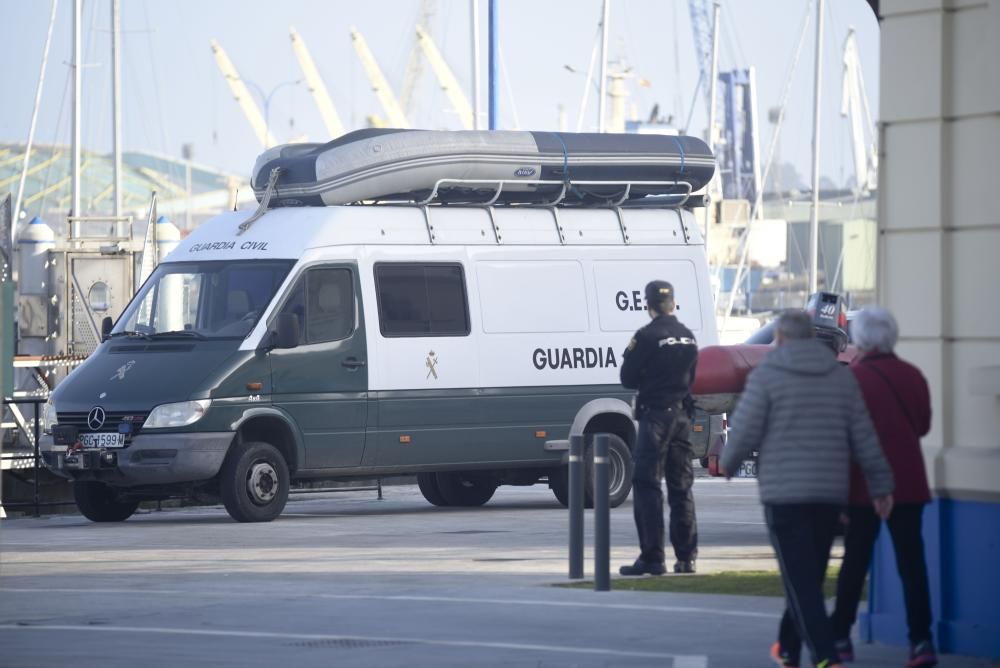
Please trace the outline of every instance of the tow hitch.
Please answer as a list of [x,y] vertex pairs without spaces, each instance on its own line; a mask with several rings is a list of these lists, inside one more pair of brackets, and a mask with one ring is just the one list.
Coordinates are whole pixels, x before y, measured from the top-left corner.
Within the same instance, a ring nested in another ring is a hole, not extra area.
[[67,469],[83,470],[100,469],[112,469],[117,467],[117,453],[109,450],[84,450],[78,442],[69,448],[63,457],[63,467]]

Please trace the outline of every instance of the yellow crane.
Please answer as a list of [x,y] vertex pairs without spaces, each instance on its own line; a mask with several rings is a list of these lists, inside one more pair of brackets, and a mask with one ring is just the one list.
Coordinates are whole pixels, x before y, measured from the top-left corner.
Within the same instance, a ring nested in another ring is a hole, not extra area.
[[246,86],[229,57],[214,38],[211,42],[211,46],[216,62],[228,84],[233,95],[243,111],[259,141],[267,148],[271,147],[277,143],[269,129],[258,107],[251,96]]
[[403,128],[409,128],[410,126],[400,105],[377,63],[364,38],[356,29],[352,27],[350,33],[355,49],[370,81],[374,92],[386,113],[389,126]]
[[467,130],[474,130],[474,120],[472,108],[452,71],[437,48],[430,35],[418,25],[416,29],[417,39],[441,87],[458,116],[463,128]]
[[317,106],[322,119],[331,139],[339,137],[347,132],[320,75],[313,59],[303,39],[297,32],[294,27],[290,27],[290,36],[293,50],[301,68],[307,88],[312,95]]

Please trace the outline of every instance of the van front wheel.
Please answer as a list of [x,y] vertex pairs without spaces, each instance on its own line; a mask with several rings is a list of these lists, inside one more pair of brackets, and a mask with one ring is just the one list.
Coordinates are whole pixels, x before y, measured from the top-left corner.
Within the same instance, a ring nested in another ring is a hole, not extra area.
[[220,471],[220,490],[222,499],[227,511],[234,520],[241,522],[264,522],[273,520],[281,513],[287,501],[289,490],[289,471],[283,456],[274,446],[263,442],[247,442],[233,445]]
[[73,485],[74,498],[78,508],[83,516],[94,522],[121,522],[130,517],[136,511],[139,501],[121,501],[114,489],[103,483],[94,481],[76,481]]

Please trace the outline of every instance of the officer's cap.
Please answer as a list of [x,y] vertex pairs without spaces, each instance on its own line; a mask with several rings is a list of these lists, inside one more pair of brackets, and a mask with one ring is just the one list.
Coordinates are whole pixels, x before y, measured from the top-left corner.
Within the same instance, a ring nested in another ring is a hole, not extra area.
[[660,280],[655,280],[648,283],[645,288],[645,298],[648,303],[652,304],[674,299],[674,291],[673,287],[669,282]]

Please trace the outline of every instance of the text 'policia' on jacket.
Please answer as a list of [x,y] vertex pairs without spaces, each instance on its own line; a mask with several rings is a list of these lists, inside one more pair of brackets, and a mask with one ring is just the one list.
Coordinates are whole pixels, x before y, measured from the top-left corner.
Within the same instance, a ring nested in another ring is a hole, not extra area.
[[659,315],[647,325],[637,331],[626,352],[620,375],[623,387],[638,389],[636,400],[637,413],[641,414],[645,410],[661,410],[676,405],[686,397],[695,374],[698,355],[697,342],[693,333],[673,315]]
[[[671,281],[686,325],[702,345],[717,341],[703,241],[691,210],[677,205],[688,198],[643,198],[632,204],[621,197],[595,205],[554,206],[381,204],[291,207],[223,213],[196,229],[156,268],[91,357],[58,386],[45,410],[44,458],[54,472],[73,479],[79,508],[92,520],[125,520],[139,501],[181,495],[221,498],[230,514],[241,521],[267,521],[281,513],[291,484],[307,480],[416,474],[424,496],[435,505],[480,505],[501,485],[546,482],[561,502],[566,502],[566,452],[570,435],[613,434],[614,466],[628,467],[636,430],[627,392],[618,382],[624,342],[647,318],[641,290],[653,278]],[[631,489],[628,469],[613,474],[612,503],[622,504]],[[394,193],[401,182],[394,176],[373,189]],[[433,189],[435,181],[423,180],[420,190]]]

